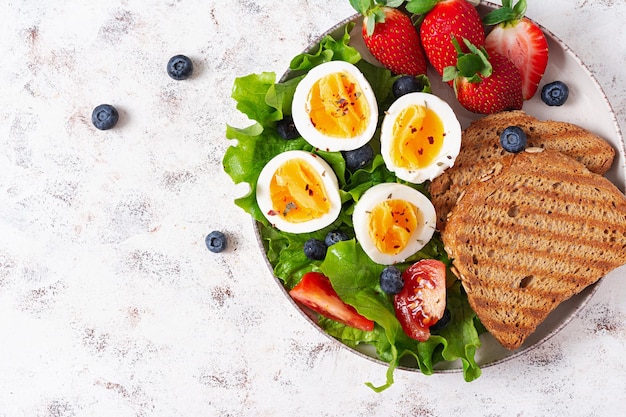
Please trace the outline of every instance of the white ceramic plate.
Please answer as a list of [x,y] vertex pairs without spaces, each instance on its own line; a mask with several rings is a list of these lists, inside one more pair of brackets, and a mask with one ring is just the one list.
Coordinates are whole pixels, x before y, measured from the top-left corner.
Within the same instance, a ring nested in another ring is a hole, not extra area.
[[[612,167],[606,175],[623,193],[626,189],[626,146],[613,110],[605,94],[593,75],[575,53],[553,34],[542,27],[549,43],[549,59],[546,71],[538,91],[534,98],[524,103],[523,110],[539,119],[546,120],[550,119],[574,123],[587,129],[606,139],[616,150],[616,156]],[[598,284],[594,284],[560,305],[536,330],[519,349],[512,351],[505,349],[488,333],[481,336],[482,345],[476,353],[476,361],[482,368],[495,365],[524,354],[543,343],[565,327],[588,302],[595,292]],[[428,74],[434,94],[447,101],[453,108],[463,128],[467,127],[471,121],[481,116],[467,111],[458,104],[452,90],[440,80],[439,76],[431,67]],[[309,51],[325,36],[329,34],[339,38],[343,33],[344,25],[352,21],[358,22],[351,34],[351,45],[360,51],[364,59],[373,63],[377,63],[364,45],[361,35],[360,16],[355,15],[350,18],[338,23],[312,43],[305,51]],[[568,85],[570,92],[567,102],[562,107],[549,107],[540,100],[540,91],[543,84],[560,79]],[[326,334],[316,323],[315,313],[301,309],[291,298],[277,277],[277,283],[296,309],[300,311],[320,331]],[[387,364],[377,359],[372,348],[366,345],[352,352],[385,365]],[[437,372],[461,372],[461,364],[457,363],[442,363],[438,365]],[[498,6],[490,2],[483,1],[477,8],[482,17]],[[626,278],[626,266],[610,273],[610,279]],[[260,235],[256,229],[260,247],[263,247]],[[328,338],[350,349],[329,335]]]

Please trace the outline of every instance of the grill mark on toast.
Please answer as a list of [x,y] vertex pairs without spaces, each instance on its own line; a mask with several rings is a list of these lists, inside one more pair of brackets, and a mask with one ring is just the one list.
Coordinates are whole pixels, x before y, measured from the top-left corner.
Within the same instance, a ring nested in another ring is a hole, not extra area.
[[[489,227],[493,229],[498,228],[501,234],[509,230],[514,234],[521,234],[533,241],[545,240],[547,231],[550,233],[550,240],[565,242],[570,241],[572,236],[579,235],[578,241],[588,244],[591,248],[604,248],[623,238],[625,218],[616,217],[603,210],[597,210],[593,217],[587,217],[583,214],[571,213],[562,213],[554,211],[548,215],[547,211],[524,205],[509,205],[502,203],[495,207],[489,207],[479,211],[471,211],[460,218],[467,221],[475,219],[478,214],[484,219],[477,224],[489,223]],[[508,213],[514,210],[520,212],[515,217],[511,217]],[[480,237],[486,239],[490,230]],[[575,211],[574,203],[569,211]],[[589,236],[589,242],[586,242],[586,236]],[[470,231],[475,234],[474,228]]]
[[626,263],[626,197],[606,179],[589,171],[580,164],[558,152],[548,150],[537,154],[522,153],[516,156],[497,174],[485,182],[477,181],[465,188],[465,196],[452,211],[448,224],[442,233],[444,244],[467,292],[470,304],[488,330],[508,349],[518,348],[552,310],[563,301],[595,282],[611,270]]
[[[531,275],[547,276],[551,275],[558,276],[564,279],[573,279],[579,282],[584,281],[584,274],[601,273],[623,265],[618,252],[610,252],[585,243],[562,245],[558,251],[551,251],[544,249],[538,249],[530,245],[506,246],[511,253],[507,254],[499,253],[497,259],[472,248],[484,246],[493,247],[494,243],[484,240],[473,240],[470,249],[474,255],[465,257],[462,255],[458,257],[459,261],[468,264],[467,270],[476,274],[477,267],[472,265],[480,265],[480,271],[491,268],[496,271],[502,270],[503,263],[507,265],[506,270],[513,275],[506,280],[511,280]],[[599,259],[593,259],[582,255],[578,255],[574,253],[590,253],[595,249]],[[539,246],[547,246],[548,240],[533,242]],[[564,256],[563,252],[569,252],[569,256]],[[603,257],[608,253],[609,259]],[[494,244],[502,244],[500,241]]]

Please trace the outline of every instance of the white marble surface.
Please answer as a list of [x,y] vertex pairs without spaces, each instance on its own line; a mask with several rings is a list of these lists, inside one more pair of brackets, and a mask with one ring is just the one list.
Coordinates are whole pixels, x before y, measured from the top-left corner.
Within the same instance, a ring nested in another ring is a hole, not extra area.
[[[529,354],[485,370],[477,382],[465,383],[460,374],[439,374],[427,377],[415,372],[396,371],[394,385],[382,394],[373,393],[363,382],[384,383],[385,367],[354,355],[315,330],[279,291],[260,253],[249,217],[231,203],[241,192],[221,170],[221,158],[227,146],[224,124],[245,125],[229,94],[234,77],[267,70],[282,73],[291,57],[334,23],[354,13],[347,1],[209,0],[127,1],[0,0],[0,371],[0,417],[173,416],[612,416],[626,410],[626,276],[606,278],[589,304],[563,331]],[[626,19],[626,3],[622,0],[530,0],[528,13],[569,45],[591,69],[612,102],[622,129],[626,128],[626,33],[620,29]],[[92,108],[107,101],[121,109],[120,125],[109,132],[96,131],[89,122]],[[189,55],[197,66],[193,79],[176,83],[164,72],[167,59],[178,52]],[[205,250],[204,235],[215,228],[228,234],[231,249],[217,256]]]

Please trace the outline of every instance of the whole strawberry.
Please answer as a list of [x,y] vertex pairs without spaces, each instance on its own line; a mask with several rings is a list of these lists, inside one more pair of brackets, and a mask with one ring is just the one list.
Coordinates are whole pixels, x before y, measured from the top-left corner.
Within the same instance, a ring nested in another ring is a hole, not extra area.
[[455,67],[450,66],[444,69],[443,81],[453,81],[453,86],[459,103],[468,110],[475,113],[490,114],[510,110],[518,110],[522,108],[523,103],[521,75],[513,63],[506,57],[494,51],[487,52],[484,48],[478,48],[465,39],[464,44],[470,52],[463,53],[458,42],[454,39],[452,40],[458,53],[458,61]]
[[373,56],[386,68],[398,75],[403,74],[418,76],[426,73],[427,63],[420,42],[419,35],[409,16],[401,11],[389,6],[399,6],[404,2],[400,0],[387,1],[379,4],[373,0],[350,0],[351,5],[364,16],[362,28],[362,35],[366,46]]
[[417,14],[425,14],[420,29],[420,36],[423,48],[427,58],[431,64],[439,74],[443,74],[444,69],[449,66],[456,66],[457,54],[451,38],[468,39],[474,46],[483,46],[485,39],[485,31],[480,17],[474,5],[465,0],[442,0],[438,1],[428,0],[410,0],[406,5],[407,11]]
[[544,34],[539,26],[524,16],[526,9],[526,0],[520,0],[513,6],[511,0],[502,0],[503,7],[488,14],[484,19],[485,25],[495,25],[485,40],[486,49],[497,52],[508,57],[517,67],[522,77],[523,96],[526,101],[534,96],[548,64],[548,43]]

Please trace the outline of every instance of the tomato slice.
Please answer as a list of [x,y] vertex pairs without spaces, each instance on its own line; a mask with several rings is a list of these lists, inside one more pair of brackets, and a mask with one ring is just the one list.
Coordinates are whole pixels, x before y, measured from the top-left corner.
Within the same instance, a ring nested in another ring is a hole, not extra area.
[[430,327],[436,323],[444,314],[446,303],[446,266],[441,262],[432,258],[419,261],[412,265],[403,273],[402,277],[405,283],[403,288],[394,298],[394,307],[396,315],[403,329],[408,336],[419,341],[426,341],[430,336]]
[[332,286],[329,278],[321,273],[315,272],[309,272],[303,275],[301,280],[289,293],[294,300],[306,306],[325,317],[364,331],[372,331],[374,328],[374,322],[359,314],[354,307],[345,303],[341,300]]

